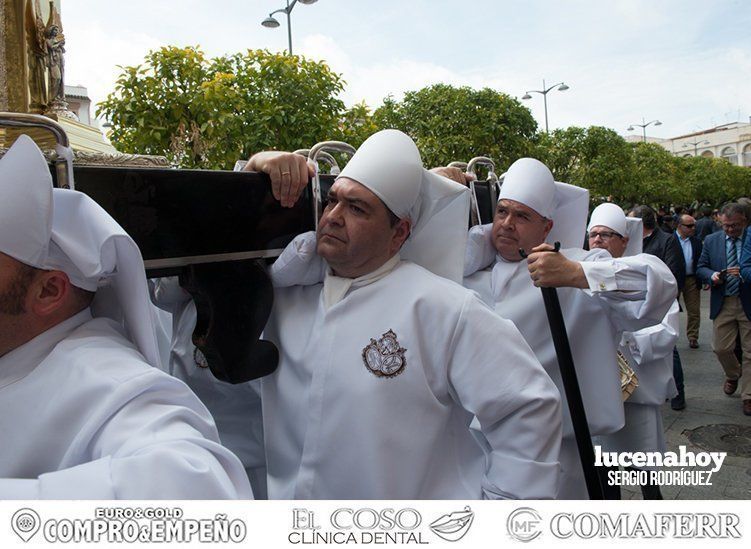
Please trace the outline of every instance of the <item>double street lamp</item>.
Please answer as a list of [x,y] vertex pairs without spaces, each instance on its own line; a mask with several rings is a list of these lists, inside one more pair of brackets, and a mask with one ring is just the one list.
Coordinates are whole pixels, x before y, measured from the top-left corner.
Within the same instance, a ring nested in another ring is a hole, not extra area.
[[282,12],[286,14],[288,27],[288,54],[292,55],[291,13],[293,9],[298,2],[302,4],[309,5],[314,3],[318,0],[291,0],[286,0],[286,8],[281,8],[270,13],[268,17],[261,22],[262,26],[269,28],[276,28],[280,26],[279,21],[273,17],[274,14]]
[[627,129],[627,131],[634,131],[634,126],[641,127],[643,131],[643,142],[646,142],[646,127],[652,124],[659,126],[663,124],[657,119],[645,123],[645,119],[642,117],[642,124],[631,124]]
[[558,91],[565,91],[569,89],[569,88],[565,83],[561,82],[553,85],[549,87],[546,87],[545,80],[543,79],[543,90],[527,90],[521,100],[528,100],[532,98],[531,93],[535,93],[542,94],[544,99],[545,124],[546,132],[548,134],[548,119],[547,98],[547,94],[555,88],[557,87]]
[[698,145],[704,145],[709,144],[709,140],[705,140],[701,141],[687,142],[683,144],[683,148],[685,148],[691,145],[694,147],[694,156],[698,156]]

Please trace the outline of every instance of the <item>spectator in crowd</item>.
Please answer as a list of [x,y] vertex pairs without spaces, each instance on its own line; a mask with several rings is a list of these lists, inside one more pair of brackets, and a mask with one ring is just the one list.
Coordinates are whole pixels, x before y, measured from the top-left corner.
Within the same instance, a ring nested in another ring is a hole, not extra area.
[[[711,285],[710,314],[714,326],[713,349],[723,369],[725,376],[723,391],[728,397],[735,393],[741,380],[742,411],[746,415],[751,415],[751,334],[751,289],[743,274],[751,277],[751,247],[745,243],[747,221],[745,208],[736,202],[723,205],[720,216],[723,231],[712,234],[705,239],[702,253],[697,268],[697,275],[702,282]],[[743,353],[741,362],[733,352],[739,336]],[[741,271],[741,260],[746,268]]]
[[700,211],[702,216],[696,221],[696,231],[695,236],[703,241],[707,235],[708,235],[721,229],[713,217],[713,211],[711,207],[707,206],[703,206]]
[[[654,210],[646,205],[636,206],[629,212],[628,216],[641,218],[643,225],[643,252],[657,256],[667,265],[675,277],[678,284],[678,291],[682,291],[685,281],[686,270],[684,257],[680,246],[674,237],[662,231],[656,230],[656,216]],[[671,407],[675,410],[680,410],[685,408],[684,378],[680,356],[676,347],[673,351],[673,375],[678,392],[677,396],[671,400]]]
[[696,274],[698,261],[701,254],[702,246],[701,240],[694,235],[696,228],[696,220],[688,214],[681,214],[675,235],[681,247],[685,261],[686,271],[686,276],[683,288],[680,290],[679,297],[682,295],[687,314],[687,322],[686,335],[689,341],[689,346],[694,349],[699,347],[698,341],[700,322],[700,296],[701,284],[697,281]]

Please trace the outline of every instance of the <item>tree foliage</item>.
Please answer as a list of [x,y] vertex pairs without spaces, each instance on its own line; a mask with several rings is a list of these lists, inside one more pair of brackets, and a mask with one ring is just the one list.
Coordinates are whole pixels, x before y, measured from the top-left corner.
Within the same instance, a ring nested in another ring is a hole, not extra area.
[[522,156],[528,155],[531,149],[531,140],[535,134],[537,125],[529,110],[507,95],[488,88],[477,90],[467,87],[455,87],[444,84],[439,84],[406,93],[400,102],[388,97],[374,113],[373,118],[378,129],[395,128],[403,131],[413,138],[421,152],[426,167],[442,166],[454,161],[467,161],[475,156],[488,156],[495,162],[497,171],[505,170],[513,161]]
[[675,157],[657,143],[629,143],[611,129],[593,126],[588,128],[572,127],[556,130],[549,134],[541,134],[537,140],[534,155],[549,166],[556,179],[589,189],[593,206],[604,201],[613,201],[627,208],[637,203],[662,204],[718,204],[751,194],[751,170],[732,165],[723,159],[709,158]]
[[593,205],[609,199],[627,207],[635,203],[668,204],[704,203],[713,205],[751,194],[751,171],[716,158],[675,157],[657,144],[629,143],[611,129],[597,126],[571,127],[540,134],[530,111],[508,95],[488,88],[476,89],[439,84],[406,93],[401,101],[388,96],[374,112],[363,102],[346,109],[339,97],[345,86],[341,76],[331,71],[325,63],[259,50],[207,59],[199,48],[165,47],[149,53],[141,65],[123,68],[114,90],[100,106],[99,112],[112,124],[110,138],[122,152],[165,155],[178,166],[230,169],[236,160],[266,149],[292,150],[309,147],[322,140],[339,139],[357,147],[372,133],[385,128],[398,128],[414,138],[427,168],[489,155],[499,174],[521,156],[534,156],[549,165],[556,179],[590,189]]
[[290,56],[255,50],[209,59],[197,48],[165,47],[147,54],[144,64],[133,67],[123,67],[114,91],[99,106],[99,115],[105,116],[112,125],[110,137],[115,147],[124,152],[165,155],[174,163],[183,167],[230,169],[236,160],[259,150],[275,148],[286,150],[309,147],[319,141],[329,139],[337,132],[344,106],[338,96],[345,83],[322,62],[314,62],[298,56]]

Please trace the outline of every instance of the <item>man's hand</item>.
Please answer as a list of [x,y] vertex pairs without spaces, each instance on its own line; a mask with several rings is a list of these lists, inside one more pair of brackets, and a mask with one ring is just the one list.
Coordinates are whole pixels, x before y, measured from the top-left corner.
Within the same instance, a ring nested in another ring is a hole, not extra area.
[[527,258],[529,272],[535,286],[540,287],[573,287],[587,289],[589,285],[583,269],[579,263],[568,259],[563,254],[554,251],[554,247],[548,244],[542,244],[532,249]]
[[299,154],[275,151],[267,151],[253,155],[245,166],[243,171],[256,171],[268,174],[271,181],[273,196],[280,202],[283,207],[293,207],[308,182],[315,172],[313,166],[309,165],[305,157]]
[[724,279],[721,273],[719,272],[714,272],[711,278],[712,284],[714,286],[718,286],[724,283]]
[[469,182],[477,178],[472,174],[463,172],[460,168],[454,167],[437,167],[430,170],[432,172],[445,177],[465,186],[469,184]]
[[731,267],[726,269],[726,275],[729,276],[740,276],[740,268],[741,267],[737,266],[735,267]]

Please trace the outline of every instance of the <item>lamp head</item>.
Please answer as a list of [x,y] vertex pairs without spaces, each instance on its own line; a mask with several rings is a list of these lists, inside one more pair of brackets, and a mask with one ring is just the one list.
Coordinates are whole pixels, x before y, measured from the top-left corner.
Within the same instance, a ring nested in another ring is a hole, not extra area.
[[262,21],[261,25],[267,28],[276,28],[280,26],[280,24],[275,18],[270,15],[268,17]]
[[569,87],[564,83],[562,83],[558,88],[559,91],[565,91],[569,89]]
[[528,92],[520,99],[525,100],[531,99],[531,95]]

